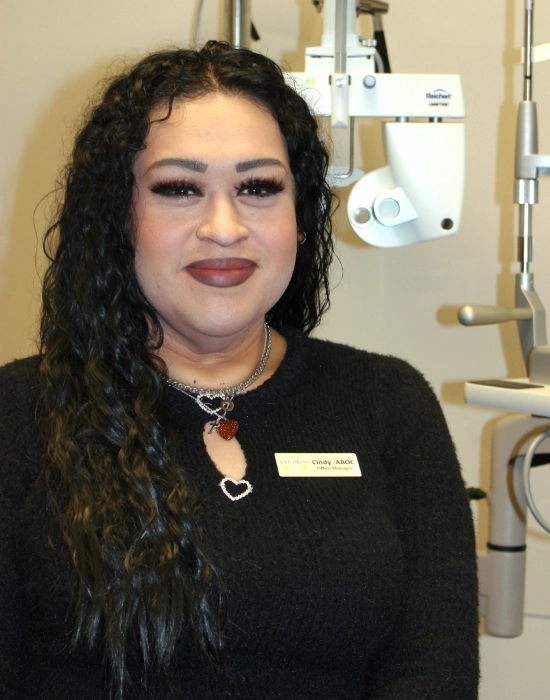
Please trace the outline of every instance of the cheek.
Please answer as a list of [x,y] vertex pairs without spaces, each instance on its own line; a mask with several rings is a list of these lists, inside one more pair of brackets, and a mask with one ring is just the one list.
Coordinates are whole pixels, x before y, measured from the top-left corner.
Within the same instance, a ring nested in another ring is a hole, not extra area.
[[159,289],[164,285],[164,281],[169,275],[170,268],[174,260],[172,237],[168,236],[166,228],[159,226],[159,222],[146,216],[141,216],[135,232],[135,252],[134,263],[137,280],[143,292],[150,302],[154,302]]
[[296,215],[293,202],[289,205],[287,215],[284,223],[281,227],[282,232],[284,232],[282,236],[282,248],[284,248],[284,256],[293,269],[297,252],[298,239],[298,235],[296,219]]
[[136,233],[135,254],[134,262],[137,279],[140,286],[148,298],[151,292],[151,287],[156,273],[158,253],[158,246],[155,242],[154,238],[147,235],[142,230]]
[[135,232],[136,267],[140,265],[148,267],[169,267],[174,261],[175,254],[181,245],[182,227],[174,217],[161,216],[145,212],[139,217]]
[[297,252],[297,232],[295,224],[287,222],[286,226],[280,226],[274,232],[273,238],[274,242],[271,252],[271,257],[276,269],[274,270],[275,278],[273,282],[280,297],[289,283],[293,273],[295,265]]
[[276,236],[278,252],[282,262],[286,263],[286,266],[294,267],[297,252],[298,236],[295,211],[293,204],[287,207],[287,210],[277,223],[276,229]]
[[158,285],[158,281],[155,285],[155,280],[157,276],[150,265],[150,259],[136,246],[134,262],[136,279],[141,291],[151,304],[152,303],[155,307],[155,289]]

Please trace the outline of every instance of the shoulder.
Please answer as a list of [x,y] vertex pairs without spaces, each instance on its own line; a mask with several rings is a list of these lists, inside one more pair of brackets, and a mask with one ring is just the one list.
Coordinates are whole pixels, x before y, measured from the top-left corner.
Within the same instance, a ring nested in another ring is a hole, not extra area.
[[17,360],[0,368],[0,489],[14,487],[15,483],[34,473],[37,467],[38,441],[35,416],[38,391],[38,376],[39,356],[34,356],[21,360]]
[[31,382],[31,384],[36,382],[38,375],[38,371],[40,360],[40,355],[34,355],[26,358],[14,360],[0,367],[0,389],[4,389],[4,385],[15,383],[13,384],[21,386],[21,382],[26,383]]
[[405,360],[389,355],[385,355],[359,349],[343,344],[321,339],[309,337],[304,340],[308,348],[308,356],[310,364],[340,379],[346,379],[346,386],[352,381],[368,382],[369,389],[389,394],[401,395],[419,392],[429,395],[433,394],[431,387],[423,375]]
[[350,420],[357,420],[368,426],[369,432],[377,443],[388,449],[409,443],[421,434],[441,434],[446,441],[450,441],[447,426],[438,400],[432,388],[423,375],[406,361],[395,357],[357,349],[349,346],[300,334],[299,341],[304,349],[303,355],[305,359],[302,377],[303,387],[313,403],[321,401],[333,410],[350,416]]
[[16,360],[0,368],[0,419],[3,424],[18,421],[28,422],[30,418],[34,416],[34,410],[38,387],[38,371],[40,356],[33,356],[20,360]]

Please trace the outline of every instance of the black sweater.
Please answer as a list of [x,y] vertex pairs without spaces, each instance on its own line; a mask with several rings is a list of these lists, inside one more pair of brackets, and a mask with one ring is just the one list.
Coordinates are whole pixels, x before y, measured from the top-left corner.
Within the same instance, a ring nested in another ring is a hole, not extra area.
[[[129,667],[132,683],[127,698],[168,698],[170,685],[174,697],[184,699],[379,700],[470,700],[477,697],[478,665],[476,563],[471,515],[455,452],[437,400],[423,378],[405,362],[288,332],[286,357],[274,376],[257,389],[235,399],[234,417],[240,422],[239,439],[248,462],[246,478],[254,485],[253,493],[238,501],[230,501],[219,488],[220,475],[205,452],[201,431],[207,417],[190,398],[167,386],[165,398],[181,427],[180,462],[195,473],[205,498],[209,525],[210,554],[219,567],[229,598],[226,673],[220,676],[198,657],[185,631],[181,634],[169,676],[152,674],[144,688],[138,650],[129,642]],[[44,487],[38,471],[38,447],[34,419],[37,359],[12,362],[0,371],[0,697],[81,700],[107,698],[101,649],[70,651],[72,611],[67,591],[68,568],[48,548]],[[274,452],[356,452],[362,473],[360,478],[280,478],[274,458]]]

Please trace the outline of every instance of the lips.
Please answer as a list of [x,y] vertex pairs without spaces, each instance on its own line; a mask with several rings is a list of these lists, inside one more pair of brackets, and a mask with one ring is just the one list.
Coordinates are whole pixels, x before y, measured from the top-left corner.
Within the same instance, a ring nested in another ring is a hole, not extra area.
[[217,287],[231,287],[239,285],[249,279],[256,269],[256,265],[252,260],[241,258],[216,258],[197,261],[192,263],[185,268],[188,273],[197,281],[208,286]]

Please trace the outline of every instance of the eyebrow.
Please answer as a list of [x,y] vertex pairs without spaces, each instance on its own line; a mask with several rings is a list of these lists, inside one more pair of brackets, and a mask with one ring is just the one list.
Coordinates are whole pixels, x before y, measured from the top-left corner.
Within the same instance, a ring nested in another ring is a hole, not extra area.
[[236,164],[236,170],[238,173],[253,169],[259,167],[277,165],[284,167],[283,163],[279,160],[274,158],[261,158],[253,160],[243,161]]
[[154,165],[155,167],[168,166],[174,166],[202,173],[206,172],[208,166],[206,163],[193,159],[169,158],[158,160]]
[[[208,164],[194,159],[170,158],[165,158],[154,163],[154,167],[170,166],[174,166],[202,173],[206,172],[208,168]],[[237,173],[244,172],[255,168],[276,165],[284,167],[283,163],[279,160],[275,158],[259,158],[250,160],[238,162],[235,167]]]

